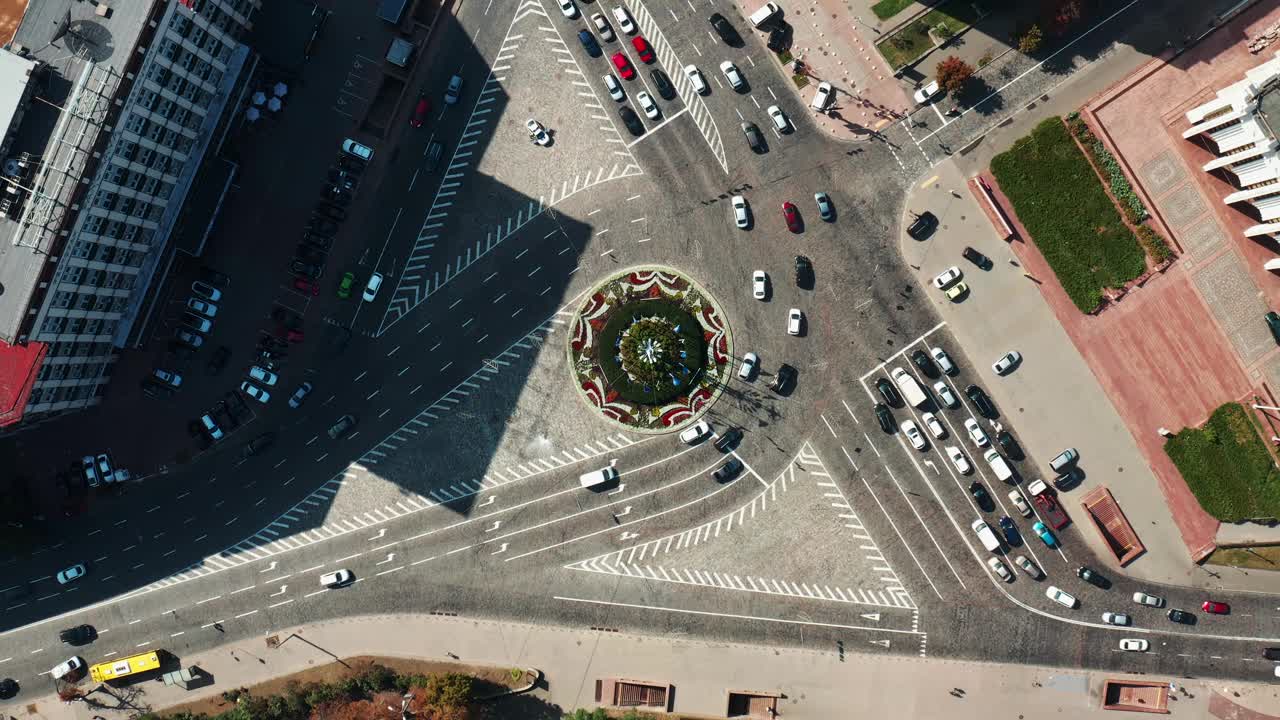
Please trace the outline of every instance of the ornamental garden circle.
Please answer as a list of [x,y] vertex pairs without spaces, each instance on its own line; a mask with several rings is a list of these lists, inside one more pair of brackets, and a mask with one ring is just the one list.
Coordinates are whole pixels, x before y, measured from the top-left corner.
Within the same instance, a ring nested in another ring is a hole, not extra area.
[[669,432],[692,422],[719,397],[731,371],[731,339],[723,313],[708,293],[688,278],[669,268],[638,268],[610,277],[591,291],[573,318],[568,351],[575,383],[587,401],[607,418],[640,432]]

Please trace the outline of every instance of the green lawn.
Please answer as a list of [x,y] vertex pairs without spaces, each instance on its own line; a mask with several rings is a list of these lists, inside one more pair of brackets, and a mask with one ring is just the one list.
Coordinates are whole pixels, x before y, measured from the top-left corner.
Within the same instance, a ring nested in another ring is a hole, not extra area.
[[1206,512],[1222,521],[1231,522],[1247,519],[1280,517],[1280,475],[1246,408],[1238,403],[1229,403],[1217,408],[1203,427],[1181,430],[1165,444],[1165,450]]
[[872,12],[881,20],[887,20],[900,12],[912,4],[915,0],[882,0],[872,6]]
[[[951,35],[955,35],[981,18],[982,14],[974,3],[963,0],[955,0],[922,16],[899,31],[877,43],[877,47],[892,69],[896,69],[914,61],[934,46],[934,42],[928,31],[941,25],[947,28]],[[899,2],[898,0],[884,0],[872,9]],[[911,3],[901,3],[903,7]]]
[[1102,300],[1102,288],[1122,286],[1145,271],[1145,254],[1133,234],[1123,222],[1097,176],[1059,118],[1051,117],[1036,127],[1031,134],[1018,140],[1010,150],[993,158],[990,168],[1013,205],[1013,209],[1048,262],[1070,298],[1082,312],[1091,312]]

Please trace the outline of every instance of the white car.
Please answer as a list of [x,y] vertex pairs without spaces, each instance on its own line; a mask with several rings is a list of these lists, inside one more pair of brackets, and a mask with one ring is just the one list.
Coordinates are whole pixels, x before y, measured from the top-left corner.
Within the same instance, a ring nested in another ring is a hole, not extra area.
[[749,224],[748,208],[744,196],[736,195],[731,198],[731,204],[733,211],[736,226],[739,228],[747,228]]
[[616,101],[620,102],[625,99],[625,93],[621,84],[614,75],[611,73],[603,76],[602,79],[606,87],[611,98]]
[[659,108],[646,91],[639,91],[636,96],[637,103],[642,109],[645,115],[651,119],[657,119],[660,115]]
[[352,573],[346,569],[339,569],[339,570],[321,575],[320,578],[320,586],[327,588],[336,588],[347,584],[351,582],[353,578]]
[[559,0],[559,7],[566,18],[572,19],[578,17],[578,10],[573,0]]
[[191,289],[193,293],[202,298],[211,302],[218,302],[222,296],[222,292],[218,289],[202,281],[194,281],[191,285]]
[[969,418],[964,421],[964,426],[969,437],[973,443],[979,447],[984,447],[989,444],[989,438],[978,424],[973,418]]
[[700,420],[693,425],[681,432],[678,437],[683,442],[690,445],[698,443],[711,433],[711,426],[705,421]]
[[600,13],[596,13],[591,16],[591,20],[601,38],[607,42],[612,42],[615,38],[614,32],[604,16]]
[[1165,602],[1162,597],[1151,595],[1141,591],[1133,593],[1132,599],[1135,603],[1157,608],[1163,607]]
[[750,380],[758,365],[758,356],[753,352],[747,352],[743,357],[742,363],[738,372],[739,379]]
[[212,318],[216,316],[217,312],[217,306],[212,303],[194,298],[187,299],[187,308],[205,317]]
[[798,336],[801,331],[801,326],[803,319],[803,314],[799,309],[793,308],[789,310],[787,325],[787,333],[794,336]]
[[1045,595],[1051,600],[1073,610],[1077,604],[1076,598],[1070,594],[1052,585],[1046,589]]
[[1149,641],[1144,639],[1132,638],[1127,639],[1122,639],[1119,644],[1119,648],[1123,651],[1136,652],[1147,652],[1149,648]]
[[453,75],[448,84],[445,96],[445,100],[446,104],[456,104],[459,100],[463,84],[463,78],[459,75]]
[[614,7],[612,12],[615,20],[623,32],[629,35],[636,33],[636,28],[627,11],[623,6]]
[[269,392],[252,383],[245,381],[240,386],[241,391],[250,397],[264,403],[268,402],[270,396]]
[[947,353],[942,349],[938,347],[934,347],[930,349],[930,354],[942,372],[948,375],[954,375],[958,370]]
[[1034,563],[1022,555],[1018,555],[1015,559],[1015,564],[1019,567],[1029,576],[1036,580],[1041,580],[1044,576],[1043,571]]
[[720,68],[734,90],[739,90],[745,87],[745,79],[735,64],[727,60],[721,63]]
[[994,372],[998,375],[1003,375],[1013,368],[1021,361],[1022,357],[1018,351],[1009,351],[998,359],[992,366]]
[[966,475],[972,472],[972,467],[963,452],[957,446],[946,446],[945,452],[958,472],[962,474]]
[[918,450],[922,450],[926,449],[926,441],[915,422],[910,419],[906,419],[900,424],[900,428],[903,433],[908,439],[912,446]]
[[258,381],[262,384],[268,386],[274,386],[278,380],[278,376],[274,373],[261,367],[255,365],[250,368],[249,377],[254,380]]
[[1022,493],[1019,489],[1015,488],[1008,493],[1009,498],[1020,514],[1025,517],[1031,517],[1033,512]]
[[930,412],[924,412],[921,417],[925,426],[935,439],[942,439],[947,435],[947,431],[934,414]]
[[768,278],[764,271],[758,270],[753,273],[752,283],[753,291],[753,298],[760,300],[766,299]]
[[68,584],[82,577],[86,574],[86,567],[82,564],[76,564],[57,573],[56,578],[59,584]]
[[684,67],[684,73],[688,78],[694,90],[700,95],[705,95],[709,90],[708,86],[699,69],[694,64],[689,64]]
[[944,289],[957,282],[962,278],[962,273],[957,266],[951,266],[936,276],[933,280],[935,287],[939,289]]
[[776,129],[781,133],[787,133],[791,126],[788,119],[781,109],[776,105],[771,105],[766,110]]
[[833,92],[832,86],[826,82],[821,82],[818,85],[810,105],[813,110],[820,112],[824,110],[830,102]]
[[1104,612],[1102,615],[1103,622],[1113,625],[1120,626],[1128,626],[1130,623],[1130,618],[1127,614],[1123,613]]
[[526,120],[526,128],[529,133],[530,139],[536,144],[544,147],[550,144],[551,139],[544,126],[534,119],[530,118]]
[[1013,574],[1003,562],[998,558],[992,557],[986,561],[991,570],[1005,582],[1012,582],[1014,578]]
[[[367,162],[371,161],[373,150],[367,146],[357,142],[352,139],[348,138],[343,141],[341,146],[342,150],[346,153]],[[458,78],[459,86],[462,78]]]
[[77,656],[71,658],[55,667],[50,671],[50,675],[55,679],[62,679],[73,675],[77,675],[82,672],[85,666],[82,658]]
[[180,387],[182,382],[182,375],[161,369],[153,369],[153,376],[163,383],[175,388]]
[[929,101],[932,97],[938,94],[940,87],[939,82],[935,80],[915,90],[914,97],[917,103],[922,105]]
[[933,388],[943,403],[949,408],[956,408],[959,404],[958,399],[946,382],[939,381],[934,384]]

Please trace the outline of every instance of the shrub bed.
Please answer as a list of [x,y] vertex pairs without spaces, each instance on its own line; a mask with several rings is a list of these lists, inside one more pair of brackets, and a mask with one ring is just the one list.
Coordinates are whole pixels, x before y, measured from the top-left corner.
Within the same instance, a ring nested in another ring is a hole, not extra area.
[[[690,392],[701,378],[705,361],[706,345],[702,327],[693,316],[678,304],[664,299],[637,299],[612,309],[602,329],[596,346],[598,354],[597,361],[611,388],[627,401],[647,405],[661,405],[672,399]],[[673,370],[680,381],[680,385],[673,385],[668,379],[649,385],[631,380],[619,359],[620,353],[629,364],[631,349],[619,350],[620,343],[625,348],[629,343],[621,341],[624,332],[639,319],[642,326],[647,325],[643,318],[657,318],[671,325],[663,334],[656,327],[644,330],[644,334],[668,343],[679,341],[679,347],[670,348],[671,354],[683,349],[687,356],[678,360],[678,364],[688,369],[688,374],[681,374],[675,366],[676,357],[666,358],[671,364],[659,373],[665,375],[667,369]]]
[[1077,146],[1060,118],[1052,117],[1039,124],[1029,135],[1018,140],[1010,150],[993,158],[991,169],[1018,216],[1073,302],[1083,312],[1090,312],[1100,306],[1103,288],[1122,287],[1145,271],[1144,253],[1133,233],[1124,223],[1086,158]]
[[912,4],[915,0],[881,0],[870,8],[879,20],[887,20],[900,12]]
[[1280,517],[1280,475],[1248,409],[1239,403],[1232,402],[1217,408],[1202,427],[1185,429],[1165,443],[1165,451],[1176,466],[1204,510],[1217,519],[1227,522]]
[[1107,177],[1112,194],[1117,200],[1128,221],[1136,226],[1148,217],[1148,212],[1143,202],[1136,194],[1115,157],[1109,152],[1104,143],[1093,134],[1084,121],[1080,119],[1078,113],[1072,113],[1067,120],[1067,125],[1072,133],[1089,152],[1095,164]]

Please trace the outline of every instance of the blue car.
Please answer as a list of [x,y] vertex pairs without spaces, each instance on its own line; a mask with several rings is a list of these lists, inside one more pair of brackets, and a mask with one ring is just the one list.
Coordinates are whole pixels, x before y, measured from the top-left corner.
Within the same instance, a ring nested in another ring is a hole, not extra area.
[[590,56],[597,57],[601,55],[602,51],[594,37],[589,31],[584,29],[579,32],[578,37],[584,48]]
[[1056,538],[1043,522],[1038,521],[1033,525],[1033,529],[1048,547],[1053,548],[1057,546]]
[[1010,517],[1006,516],[1002,516],[999,520],[999,525],[1008,544],[1013,545],[1017,545],[1020,540],[1016,526]]

